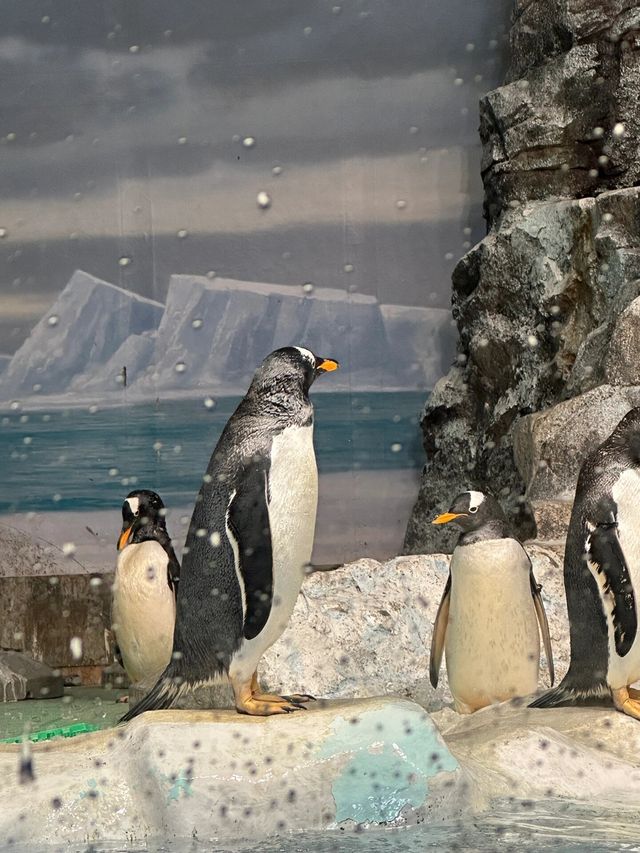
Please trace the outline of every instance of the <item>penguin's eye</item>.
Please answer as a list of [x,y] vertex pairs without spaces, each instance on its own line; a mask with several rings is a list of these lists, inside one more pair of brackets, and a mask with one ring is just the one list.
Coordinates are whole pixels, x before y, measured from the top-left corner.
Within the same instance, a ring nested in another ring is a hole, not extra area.
[[478,507],[476,506],[469,508],[470,513],[475,513],[478,511]]

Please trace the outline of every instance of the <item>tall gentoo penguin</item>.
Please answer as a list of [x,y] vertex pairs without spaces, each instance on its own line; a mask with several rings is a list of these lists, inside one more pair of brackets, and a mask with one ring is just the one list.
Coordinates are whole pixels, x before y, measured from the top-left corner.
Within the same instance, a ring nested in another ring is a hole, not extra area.
[[451,559],[449,575],[434,624],[430,658],[430,678],[432,686],[436,688],[444,649],[449,683],[456,710],[460,713],[471,713],[490,704],[534,693],[538,684],[540,645],[538,622],[542,633],[551,683],[555,679],[547,618],[529,557],[521,544],[512,534],[500,504],[492,497],[478,491],[466,491],[456,497],[449,511],[434,519],[433,524],[454,523],[463,529]]
[[180,567],[166,528],[164,503],[154,491],[136,490],[127,495],[122,507],[123,525],[117,546],[119,552],[112,594],[112,629],[121,661],[131,682],[150,689],[171,658],[175,617],[175,594],[180,572]]
[[543,708],[566,704],[587,702],[611,696],[615,707],[628,715],[640,720],[640,691],[628,687],[640,678],[640,634],[638,630],[638,598],[640,594],[640,408],[633,408],[621,421],[610,436],[584,460],[578,479],[565,550],[564,579],[570,628],[570,667],[559,686],[537,698],[530,706]]
[[144,711],[169,707],[184,691],[228,676],[234,692],[236,708],[241,713],[266,716],[299,710],[307,696],[285,697],[260,693],[256,673],[262,654],[280,637],[289,620],[312,552],[317,504],[318,482],[313,440],[313,407],[307,394],[316,376],[338,368],[337,361],[318,357],[303,347],[285,347],[269,354],[256,372],[247,393],[228,422],[214,450],[198,496],[188,532],[182,566],[172,660],[150,693],[122,718],[127,721]]

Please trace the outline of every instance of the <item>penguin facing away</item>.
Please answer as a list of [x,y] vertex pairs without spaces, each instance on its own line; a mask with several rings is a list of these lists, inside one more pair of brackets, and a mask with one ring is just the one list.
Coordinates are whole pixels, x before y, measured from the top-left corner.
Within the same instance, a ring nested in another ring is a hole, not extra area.
[[500,504],[494,498],[479,491],[466,491],[456,497],[449,511],[434,519],[433,524],[455,523],[462,531],[451,559],[449,575],[435,620],[430,655],[430,680],[433,687],[437,687],[443,650],[445,654],[449,685],[458,713],[471,713],[490,704],[533,693],[538,687],[540,642],[538,626],[542,635],[552,685],[554,680],[554,669],[547,618],[529,557],[521,544],[513,535]]
[[118,541],[118,557],[112,595],[112,629],[117,645],[117,654],[131,682],[147,688],[151,687],[170,660],[173,642],[176,592],[180,569],[165,523],[165,507],[160,497],[154,491],[134,490],[127,496],[122,506],[123,526]]
[[531,707],[544,708],[567,704],[587,703],[611,697],[616,708],[629,716],[640,719],[640,692],[629,686],[640,678],[640,633],[638,629],[638,602],[640,594],[640,408],[633,408],[620,422],[609,437],[584,460],[579,474],[566,543],[564,566],[564,579],[570,630],[570,666],[561,684],[531,702]]
[[145,711],[169,707],[184,691],[228,677],[232,687],[238,712],[264,716],[297,711],[310,696],[285,697],[261,693],[256,674],[261,655],[281,636],[291,616],[312,552],[317,504],[318,480],[313,441],[313,408],[308,395],[311,384],[321,374],[338,369],[337,361],[319,357],[303,347],[285,347],[269,354],[255,373],[249,389],[228,422],[211,457],[190,522],[182,565],[172,660],[152,690],[121,719],[128,720]]

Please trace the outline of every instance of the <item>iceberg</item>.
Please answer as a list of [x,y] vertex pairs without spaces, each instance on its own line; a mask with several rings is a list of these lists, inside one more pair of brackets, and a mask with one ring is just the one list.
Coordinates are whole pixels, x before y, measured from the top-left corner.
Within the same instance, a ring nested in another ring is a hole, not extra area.
[[163,304],[142,297],[97,278],[83,271],[76,271],[62,292],[15,354],[0,378],[0,395],[6,399],[36,393],[44,395],[68,391],[78,376],[88,377],[105,364],[129,336],[157,328],[164,310]]

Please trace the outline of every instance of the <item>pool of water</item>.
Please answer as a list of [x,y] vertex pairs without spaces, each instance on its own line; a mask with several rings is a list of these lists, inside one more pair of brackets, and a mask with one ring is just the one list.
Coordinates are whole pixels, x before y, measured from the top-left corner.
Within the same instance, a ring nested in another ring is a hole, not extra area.
[[0,853],[117,853],[247,853],[258,849],[263,853],[378,853],[425,853],[429,851],[527,851],[615,851],[640,851],[637,815],[601,814],[573,803],[554,801],[541,808],[539,804],[521,803],[501,803],[490,813],[449,824],[423,825],[402,830],[306,833],[257,842],[239,841],[232,845],[219,845],[204,838],[143,845],[112,844],[96,842],[79,845],[26,846],[18,844],[0,848]]

